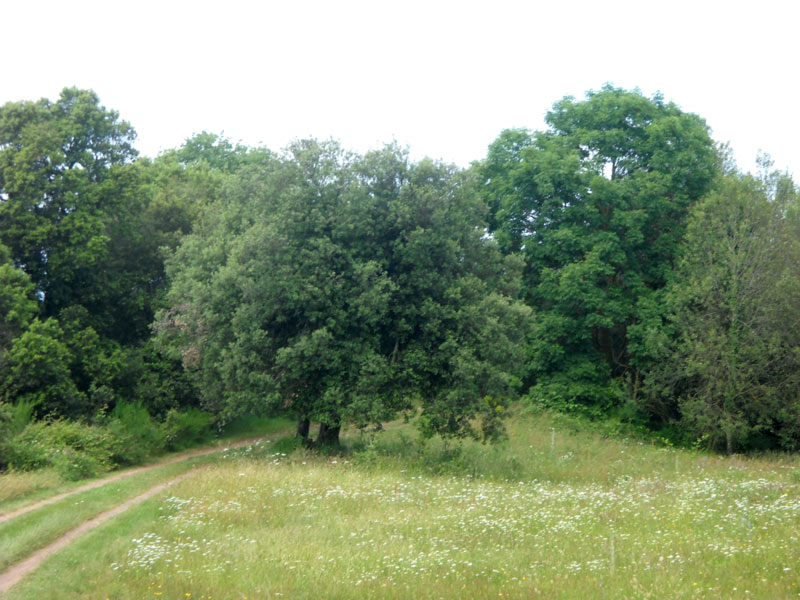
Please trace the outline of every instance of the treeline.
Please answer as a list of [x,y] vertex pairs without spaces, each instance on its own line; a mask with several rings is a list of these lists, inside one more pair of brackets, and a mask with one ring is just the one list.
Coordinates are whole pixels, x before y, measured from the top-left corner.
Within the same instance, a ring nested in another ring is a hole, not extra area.
[[336,443],[342,424],[375,427],[402,414],[415,418],[426,435],[499,437],[507,404],[519,396],[530,404],[649,428],[682,443],[699,442],[727,452],[800,446],[800,327],[800,238],[797,188],[787,174],[772,172],[767,161],[755,176],[737,171],[724,146],[714,145],[704,121],[657,97],[607,87],[579,101],[568,97],[555,104],[543,132],[507,130],[490,146],[487,157],[464,170],[426,159],[415,163],[395,144],[359,156],[333,142],[297,141],[280,153],[235,144],[205,132],[154,159],[137,157],[134,129],[88,91],[66,88],[57,101],[13,102],[0,109],[0,465],[25,463],[10,447],[27,426],[69,422],[110,426],[142,410],[154,423],[195,432],[205,410],[221,423],[245,412],[290,414],[298,419],[298,434],[308,439],[310,423],[321,423],[316,443]]

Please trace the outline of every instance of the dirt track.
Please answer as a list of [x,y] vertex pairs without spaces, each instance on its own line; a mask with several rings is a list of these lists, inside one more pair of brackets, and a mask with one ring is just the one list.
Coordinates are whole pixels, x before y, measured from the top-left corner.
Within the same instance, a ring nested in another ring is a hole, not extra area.
[[[34,570],[46,559],[82,535],[131,507],[155,495],[170,486],[198,473],[203,467],[198,467],[153,487],[139,495],[126,501],[114,508],[89,519],[22,561],[13,565],[6,571],[0,574],[0,594],[4,593],[29,573]],[[50,504],[83,491],[94,489],[124,478],[165,465],[216,452],[229,448],[245,446],[260,440],[271,439],[281,434],[244,440],[231,444],[209,448],[200,449],[188,452],[148,465],[127,470],[87,484],[65,493],[38,502],[0,516],[0,523]]]
[[98,515],[84,522],[80,525],[62,536],[52,543],[37,551],[26,559],[14,565],[4,573],[0,574],[0,593],[5,592],[18,582],[26,575],[37,568],[44,560],[82,535],[131,507],[155,495],[168,487],[197,473],[202,468],[196,468],[169,481],[159,484],[136,497],[128,500],[114,508]]
[[226,448],[234,448],[244,446],[266,438],[258,437],[239,441],[231,444],[189,451],[151,464],[133,468],[113,474],[107,477],[86,484],[69,491],[20,508],[16,510],[0,515],[0,523],[22,515],[61,500],[75,494],[100,487],[105,485],[161,466],[220,451]]

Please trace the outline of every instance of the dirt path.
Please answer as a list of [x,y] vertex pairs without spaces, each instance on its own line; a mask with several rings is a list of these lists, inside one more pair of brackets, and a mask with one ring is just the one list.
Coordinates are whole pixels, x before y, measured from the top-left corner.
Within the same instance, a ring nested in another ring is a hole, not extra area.
[[187,452],[153,463],[119,472],[104,478],[80,486],[72,490],[34,503],[4,514],[0,514],[0,523],[1,523],[51,504],[78,493],[104,486],[139,473],[145,472],[164,465],[183,461],[194,457],[206,455],[226,449],[245,446],[260,440],[269,439],[273,436],[263,436],[239,441],[231,444],[216,446],[212,448],[203,448]]
[[[167,488],[197,473],[205,467],[197,467],[170,480],[157,485],[137,496],[126,501],[119,505],[88,520],[60,537],[45,547],[40,549],[22,561],[13,565],[6,571],[0,574],[0,594],[4,593],[53,554],[84,534],[131,507],[153,496]],[[148,465],[131,469],[84,485],[65,493],[41,501],[0,516],[0,523],[86,490],[94,489],[113,482],[157,467],[232,448],[242,447],[263,440],[271,440],[287,432],[281,432],[265,436],[243,440],[230,444],[217,446],[212,448],[203,448],[191,451]]]
[[84,522],[80,525],[62,536],[52,543],[36,552],[26,559],[12,566],[4,573],[0,573],[0,593],[4,593],[29,573],[37,568],[44,560],[82,535],[104,523],[111,518],[123,512],[129,508],[151,497],[169,487],[197,473],[204,467],[198,467],[171,480],[160,484],[133,498],[126,501],[114,508],[98,515]]

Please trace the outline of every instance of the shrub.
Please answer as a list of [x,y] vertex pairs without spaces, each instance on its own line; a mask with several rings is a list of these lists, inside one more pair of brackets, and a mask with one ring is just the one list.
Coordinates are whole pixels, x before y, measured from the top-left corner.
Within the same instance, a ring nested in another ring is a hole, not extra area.
[[8,433],[10,437],[14,437],[20,433],[32,422],[36,403],[29,400],[21,399],[14,404],[8,405],[9,411],[9,418],[7,428]]
[[8,459],[8,446],[10,438],[8,424],[10,420],[10,409],[6,403],[0,402],[0,470],[5,469]]
[[166,438],[164,428],[161,424],[155,422],[143,406],[136,404],[120,401],[113,410],[108,420],[107,427],[113,438],[113,459],[117,464],[124,465],[137,464],[149,457],[163,452],[166,446]]
[[209,439],[212,433],[213,415],[194,408],[185,411],[169,410],[164,423],[166,446],[168,450],[177,450],[198,444]]
[[56,420],[30,424],[8,443],[9,464],[18,470],[29,470],[47,467],[52,467],[65,479],[74,480],[94,476],[112,469],[114,465],[112,458],[113,438],[101,428],[74,421]]

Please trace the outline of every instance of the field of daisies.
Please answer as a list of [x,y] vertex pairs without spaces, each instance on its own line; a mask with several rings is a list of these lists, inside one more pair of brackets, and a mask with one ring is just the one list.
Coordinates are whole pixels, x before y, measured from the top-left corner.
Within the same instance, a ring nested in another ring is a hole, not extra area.
[[399,428],[373,438],[351,437],[351,451],[335,456],[318,456],[281,442],[259,443],[236,451],[83,538],[9,592],[8,598],[208,599],[335,598],[798,598],[800,593],[800,461],[797,457],[730,458],[689,452],[636,441],[603,439],[595,434],[558,428],[550,417],[538,415],[514,420],[508,442],[495,447],[418,440],[411,429]]

